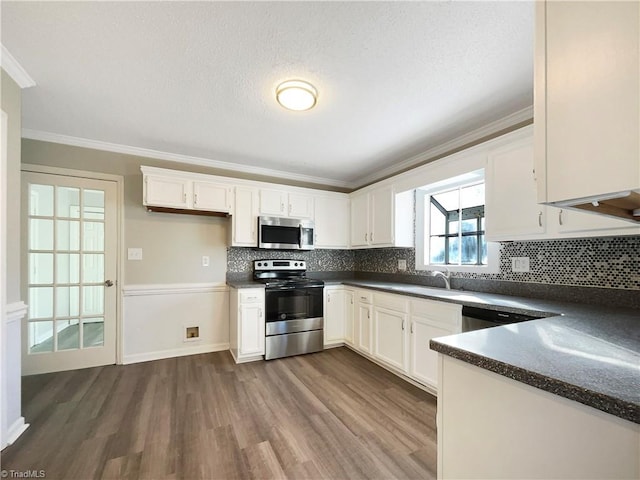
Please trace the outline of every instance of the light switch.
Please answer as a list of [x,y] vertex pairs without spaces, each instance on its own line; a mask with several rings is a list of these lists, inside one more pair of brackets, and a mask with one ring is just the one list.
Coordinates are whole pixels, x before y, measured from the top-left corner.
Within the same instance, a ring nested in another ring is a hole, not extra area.
[[512,265],[512,272],[530,272],[529,257],[511,257]]
[[202,266],[204,267],[208,267],[210,264],[210,257],[208,256],[202,256]]
[[399,259],[398,262],[398,270],[401,271],[406,271],[407,269],[407,264],[406,259]]
[[142,252],[142,248],[128,248],[128,260],[142,260],[143,256]]

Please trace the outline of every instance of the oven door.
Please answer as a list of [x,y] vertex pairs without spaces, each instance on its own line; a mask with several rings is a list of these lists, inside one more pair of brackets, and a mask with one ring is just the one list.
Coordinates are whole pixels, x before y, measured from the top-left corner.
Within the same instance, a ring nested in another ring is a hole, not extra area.
[[265,290],[266,322],[276,322],[319,318],[323,318],[323,290],[322,286],[317,286],[313,287],[283,287],[271,289],[269,288]]

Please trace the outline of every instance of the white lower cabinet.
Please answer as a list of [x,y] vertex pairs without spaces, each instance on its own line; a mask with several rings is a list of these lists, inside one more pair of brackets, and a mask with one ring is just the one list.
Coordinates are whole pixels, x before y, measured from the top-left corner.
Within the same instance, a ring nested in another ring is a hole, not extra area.
[[355,293],[357,307],[354,318],[354,330],[355,336],[354,343],[356,349],[367,354],[371,354],[372,350],[372,296],[370,292],[358,290]]
[[324,289],[324,347],[336,346],[344,343],[345,307],[345,289],[341,286],[326,286]]
[[410,350],[408,372],[409,376],[421,383],[434,389],[438,388],[438,354],[429,348],[430,339],[455,334],[461,332],[461,305],[418,299],[410,301],[411,318],[410,335]]
[[407,298],[399,295],[381,294],[375,293],[373,307],[373,356],[383,362],[404,372],[406,371],[406,364],[407,342],[406,329],[408,325],[408,303]]
[[265,293],[263,288],[252,288],[242,289],[230,288],[230,350],[232,355],[237,363],[261,359],[265,352]]
[[346,344],[353,346],[355,341],[355,291],[346,288],[344,292],[345,293],[344,300],[345,304],[344,319],[344,340]]

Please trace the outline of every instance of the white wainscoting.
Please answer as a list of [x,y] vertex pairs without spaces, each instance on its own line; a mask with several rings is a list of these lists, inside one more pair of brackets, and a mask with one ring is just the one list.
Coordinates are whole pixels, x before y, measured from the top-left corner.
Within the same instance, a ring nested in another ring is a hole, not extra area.
[[4,316],[5,322],[3,333],[3,341],[6,342],[2,349],[3,354],[2,363],[2,417],[2,432],[0,449],[11,444],[29,427],[21,413],[21,320],[27,314],[28,308],[24,302],[16,302],[7,305]]
[[[229,290],[225,283],[195,284],[180,284],[127,285],[123,287],[123,327],[122,332],[123,354],[123,363],[128,364],[166,358],[225,350],[229,350]],[[185,339],[186,327],[199,327],[199,339]]]

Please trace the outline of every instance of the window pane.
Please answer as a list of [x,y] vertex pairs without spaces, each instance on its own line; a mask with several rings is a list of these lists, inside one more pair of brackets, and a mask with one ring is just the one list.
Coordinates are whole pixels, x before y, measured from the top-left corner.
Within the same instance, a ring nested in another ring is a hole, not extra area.
[[460,189],[460,208],[467,208],[477,206],[484,205],[485,199],[485,192],[484,183],[479,184],[466,187]]
[[100,346],[104,345],[104,320],[103,316],[98,318],[88,318],[83,320],[83,347],[86,348]]
[[56,223],[57,228],[56,231],[56,248],[59,250],[64,250],[75,251],[79,250],[80,244],[80,222],[78,221],[57,220]]
[[54,190],[53,186],[49,185],[29,184],[29,215],[38,216],[53,216],[53,194]]
[[57,267],[56,278],[57,283],[79,283],[79,254],[56,254]]
[[431,237],[430,242],[430,264],[444,264],[445,260],[445,238],[441,237]]
[[449,255],[448,264],[456,264],[456,265],[460,263],[459,252],[459,247],[460,245],[458,237],[453,237],[449,239]]
[[462,259],[461,264],[477,264],[477,237],[473,236],[463,236],[462,239],[462,244],[461,253]]
[[459,193],[458,189],[450,191],[441,193],[432,196],[440,203],[440,204],[446,211],[457,210],[459,207]]
[[39,219],[29,219],[29,248],[33,250],[53,250],[53,220]]
[[84,222],[84,232],[83,248],[87,251],[104,251],[104,224],[100,222]]
[[44,318],[49,318],[53,317],[53,287],[31,287],[29,290],[29,319]]
[[84,190],[83,195],[84,200],[83,205],[83,215],[85,219],[91,219],[104,220],[104,192],[99,190]]
[[75,319],[70,320],[62,320],[56,322],[56,328],[58,340],[57,350],[66,350],[79,348],[79,320]]
[[430,235],[440,235],[445,234],[445,230],[446,220],[445,215],[432,204],[430,204]]
[[29,253],[29,284],[53,284],[53,254],[47,253]]
[[449,233],[452,234],[456,234],[459,232],[459,228],[460,222],[456,220],[457,221],[450,221],[449,224]]
[[63,317],[79,315],[79,287],[75,286],[71,287],[56,287],[56,315]]
[[487,243],[485,238],[485,234],[480,236],[481,246],[481,253],[482,257],[481,258],[481,262],[484,266],[488,264],[487,253]]
[[462,232],[476,232],[478,227],[477,217],[472,219],[462,220]]
[[87,287],[83,287],[83,308],[82,315],[102,315],[104,312],[104,286],[89,286]]
[[56,214],[58,217],[79,218],[80,208],[80,192],[78,188],[62,187],[57,187],[57,201]]
[[53,321],[45,321],[43,322],[29,322],[28,326],[29,344],[29,353],[53,352]]
[[104,254],[83,254],[83,283],[104,283]]

